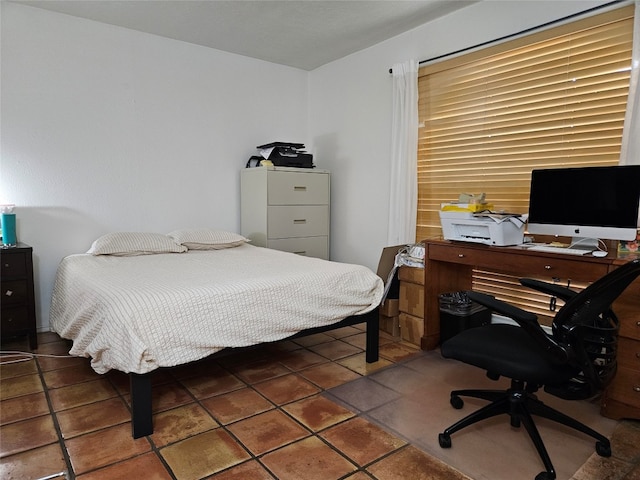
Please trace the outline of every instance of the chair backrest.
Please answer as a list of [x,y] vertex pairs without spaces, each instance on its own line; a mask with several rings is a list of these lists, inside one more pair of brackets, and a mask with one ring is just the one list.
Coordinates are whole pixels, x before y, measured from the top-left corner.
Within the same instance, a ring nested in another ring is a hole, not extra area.
[[577,382],[587,382],[593,394],[607,386],[616,373],[617,363],[616,359],[619,324],[611,306],[618,297],[640,274],[640,259],[627,263],[604,276],[567,301],[557,313],[552,324],[553,336],[559,342],[570,347],[575,365],[582,370]]

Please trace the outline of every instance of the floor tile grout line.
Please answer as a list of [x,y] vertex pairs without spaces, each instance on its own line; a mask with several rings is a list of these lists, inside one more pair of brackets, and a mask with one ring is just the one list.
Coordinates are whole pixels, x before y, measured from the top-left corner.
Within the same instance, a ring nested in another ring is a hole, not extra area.
[[42,368],[41,367],[37,357],[35,357],[36,367],[40,380],[42,384],[45,397],[49,410],[49,415],[51,416],[58,439],[58,444],[62,452],[62,454],[66,467],[67,480],[74,480],[75,476],[70,456],[67,450],[65,441],[58,419],[56,411],[54,409],[53,404],[49,392],[49,388],[46,383]]

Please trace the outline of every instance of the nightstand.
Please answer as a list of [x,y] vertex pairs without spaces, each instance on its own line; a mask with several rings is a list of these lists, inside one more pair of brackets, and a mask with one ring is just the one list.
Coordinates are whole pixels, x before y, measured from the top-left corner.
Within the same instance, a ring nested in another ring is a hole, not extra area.
[[3,340],[9,337],[28,335],[31,349],[37,349],[37,340],[35,306],[32,247],[19,242],[16,247],[0,248],[1,280],[2,294],[0,298],[1,315],[0,320],[1,329],[0,333]]

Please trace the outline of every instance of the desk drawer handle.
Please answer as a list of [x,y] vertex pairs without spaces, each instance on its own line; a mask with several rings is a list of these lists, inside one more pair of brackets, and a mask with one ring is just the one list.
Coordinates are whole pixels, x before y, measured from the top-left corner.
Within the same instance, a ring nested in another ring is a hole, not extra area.
[[299,255],[305,255],[306,257],[306,251],[295,251],[292,253]]
[[458,258],[463,258],[466,256],[463,254],[458,254]]
[[294,186],[294,191],[306,191],[307,187],[305,186]]
[[637,321],[636,324],[636,326],[640,327],[640,321]]
[[294,219],[293,222],[295,224],[306,224],[306,219]]
[[545,264],[544,269],[549,270],[553,269],[552,268],[552,266],[550,265],[546,265]]
[[640,385],[635,385],[633,388],[634,392],[636,392],[640,393]]

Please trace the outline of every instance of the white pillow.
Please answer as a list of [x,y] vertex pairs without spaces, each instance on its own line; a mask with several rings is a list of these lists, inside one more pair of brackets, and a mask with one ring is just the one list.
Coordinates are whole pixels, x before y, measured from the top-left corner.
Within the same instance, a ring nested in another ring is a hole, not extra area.
[[226,231],[205,229],[192,229],[188,230],[174,230],[167,235],[178,243],[192,250],[205,250],[222,249],[236,247],[248,242],[249,240],[238,234]]
[[187,251],[187,248],[175,242],[168,236],[156,233],[134,232],[114,232],[102,236],[94,241],[87,253],[94,255],[103,255],[130,256],[163,253],[182,253]]

